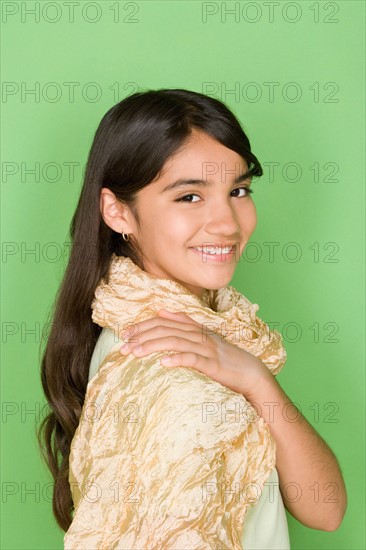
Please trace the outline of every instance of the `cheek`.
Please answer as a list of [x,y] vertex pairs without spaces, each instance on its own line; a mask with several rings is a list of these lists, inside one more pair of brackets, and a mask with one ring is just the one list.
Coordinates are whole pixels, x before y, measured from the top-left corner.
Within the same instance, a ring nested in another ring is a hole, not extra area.
[[144,221],[143,226],[143,231],[141,236],[145,244],[149,243],[153,246],[160,248],[162,243],[166,246],[170,246],[175,247],[178,242],[183,240],[189,239],[194,231],[195,224],[192,216],[186,215],[188,214],[176,208],[171,208],[167,205],[153,207],[151,203],[150,207],[145,207],[143,212],[141,212],[141,216]]
[[153,234],[161,232],[165,225],[170,223],[168,212],[157,202],[150,200],[150,201],[146,199],[140,207],[139,212],[144,238],[150,239],[148,238]]
[[164,227],[164,236],[168,239],[173,239],[173,235],[182,237],[191,235],[197,225],[203,218],[189,206],[182,205],[181,207],[166,207],[159,221],[159,225]]
[[253,223],[254,228],[257,222],[257,215],[256,208],[253,202],[252,204],[251,213],[250,218],[252,225]]
[[243,222],[242,221],[242,226],[245,230],[248,233],[252,233],[254,230],[256,226],[257,222],[257,215],[256,208],[253,202],[251,202],[248,206],[242,218]]

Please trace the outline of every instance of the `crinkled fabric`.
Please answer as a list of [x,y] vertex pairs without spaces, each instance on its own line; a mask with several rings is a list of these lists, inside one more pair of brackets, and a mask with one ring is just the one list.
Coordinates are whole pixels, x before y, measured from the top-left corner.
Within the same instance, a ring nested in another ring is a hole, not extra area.
[[162,356],[175,352],[159,351],[138,359],[131,353],[126,356],[119,353],[121,333],[135,323],[156,316],[159,309],[164,308],[174,312],[183,312],[202,325],[203,333],[213,333],[260,358],[275,376],[287,360],[280,333],[270,329],[256,314],[258,307],[229,285],[215,291],[206,290],[202,299],[189,292],[184,286],[171,280],[157,278],[140,269],[131,259],[113,254],[107,277],[98,284],[92,306],[92,320],[99,325],[112,329],[116,335],[116,344],[104,359],[97,373],[88,384],[79,425],[72,440],[69,461],[69,478],[75,510],[72,523],[64,537],[64,550],[101,549],[150,550],[242,550],[241,541],[245,514],[249,504],[258,502],[264,485],[276,463],[276,446],[267,424],[244,396],[233,391],[192,368],[162,366],[159,361]]

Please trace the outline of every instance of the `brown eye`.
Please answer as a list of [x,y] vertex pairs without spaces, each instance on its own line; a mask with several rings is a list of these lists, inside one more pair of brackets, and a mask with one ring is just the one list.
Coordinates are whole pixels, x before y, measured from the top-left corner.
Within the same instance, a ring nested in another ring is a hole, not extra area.
[[175,200],[175,202],[188,202],[186,203],[198,202],[196,201],[184,200],[188,197],[199,196],[195,194],[189,194],[187,195],[186,195],[180,198]]
[[241,187],[233,190],[233,192],[235,191],[239,191],[243,189],[247,192],[246,194],[241,196],[242,197],[237,197],[240,198],[245,197],[254,192],[253,190],[248,187],[244,186],[245,187]]

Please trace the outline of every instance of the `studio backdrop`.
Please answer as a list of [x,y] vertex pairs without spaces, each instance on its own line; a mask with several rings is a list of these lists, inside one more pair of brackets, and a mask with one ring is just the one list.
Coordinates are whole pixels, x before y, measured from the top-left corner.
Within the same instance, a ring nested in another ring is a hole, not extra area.
[[[335,533],[309,529],[287,513],[292,549],[364,549],[365,396],[364,363],[364,215],[365,185],[364,70],[365,2],[356,0],[306,1],[92,1],[57,1],[1,1],[2,49],[2,184],[2,340],[1,395],[2,399],[1,546],[7,549],[63,549],[63,534],[52,515],[52,479],[40,457],[34,431],[47,411],[39,377],[42,333],[47,331],[47,316],[60,283],[70,248],[69,225],[80,193],[87,156],[97,124],[108,109],[134,91],[164,88],[187,88],[225,101],[242,123],[265,174],[252,184],[259,223],[239,262],[231,284],[259,307],[257,315],[282,333],[288,359],[278,379],[282,387],[336,454],[348,489],[348,508],[342,525]],[[324,490],[330,500],[338,497],[336,487],[319,488],[315,480],[311,488],[315,501]],[[290,498],[301,499],[301,488],[288,487]]]

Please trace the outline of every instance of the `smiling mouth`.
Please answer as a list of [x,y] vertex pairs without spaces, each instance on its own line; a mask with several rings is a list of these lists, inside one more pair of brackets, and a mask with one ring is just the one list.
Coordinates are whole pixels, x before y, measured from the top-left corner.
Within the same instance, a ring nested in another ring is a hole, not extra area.
[[214,262],[225,263],[232,260],[236,254],[236,247],[235,245],[224,247],[211,246],[205,247],[190,247],[193,252],[201,257],[201,260],[206,263],[207,261]]
[[190,247],[199,252],[203,254],[218,255],[229,254],[234,252],[235,250],[235,244],[231,245],[224,246],[220,245],[210,245],[206,246]]

